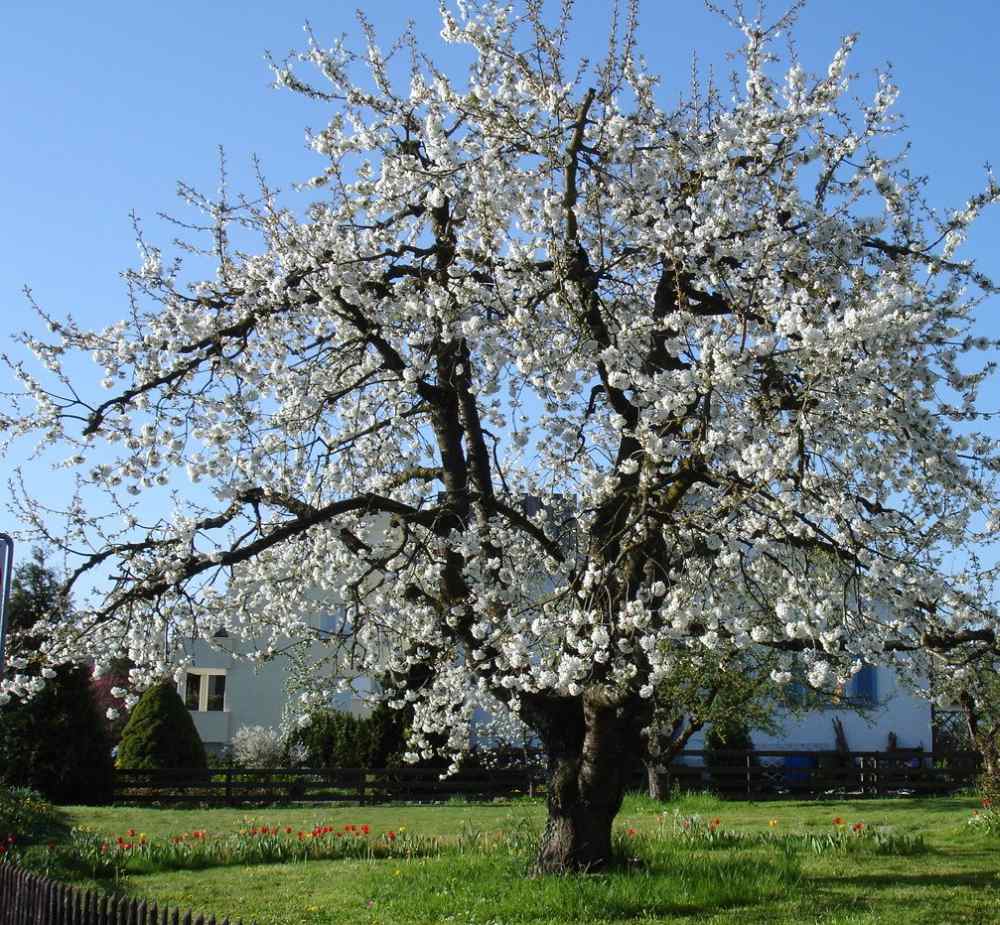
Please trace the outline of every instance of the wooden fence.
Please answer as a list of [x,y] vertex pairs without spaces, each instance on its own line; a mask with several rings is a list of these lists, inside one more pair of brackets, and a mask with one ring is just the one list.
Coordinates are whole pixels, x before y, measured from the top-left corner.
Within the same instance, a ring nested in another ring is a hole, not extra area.
[[[85,890],[55,881],[43,876],[23,870],[13,863],[0,863],[0,925],[216,925],[216,916],[206,917],[178,909],[130,898],[109,896],[92,889]],[[220,921],[218,925],[230,925],[227,918]]]
[[[467,771],[442,779],[440,770],[413,768],[375,769],[307,769],[117,770],[115,777],[115,803],[189,802],[228,805],[303,801],[366,804],[385,802],[434,802],[457,796],[490,799],[536,794],[544,790],[544,770],[536,766],[517,769]],[[978,756],[972,752],[929,753],[920,751],[811,752],[778,750],[716,752],[713,758],[706,751],[685,751],[671,764],[664,782],[667,788],[674,785],[691,790],[709,789],[731,797],[832,794],[870,796],[903,792],[916,794],[947,793],[972,785],[978,772]],[[642,770],[637,768],[633,786],[644,790]]]
[[691,790],[712,790],[729,797],[750,797],[796,795],[880,796],[894,794],[946,794],[973,785],[979,772],[979,756],[974,752],[933,753],[901,749],[892,751],[812,752],[780,750],[720,751],[711,755],[705,751],[685,751],[670,765],[664,780],[665,786]]
[[115,771],[114,801],[118,803],[159,803],[195,802],[234,805],[242,803],[306,802],[346,802],[360,804],[387,802],[433,802],[456,796],[489,799],[535,794],[544,776],[540,768],[470,771],[441,779],[442,770],[404,767],[389,769],[252,769],[230,768],[208,770],[143,770],[121,769]]

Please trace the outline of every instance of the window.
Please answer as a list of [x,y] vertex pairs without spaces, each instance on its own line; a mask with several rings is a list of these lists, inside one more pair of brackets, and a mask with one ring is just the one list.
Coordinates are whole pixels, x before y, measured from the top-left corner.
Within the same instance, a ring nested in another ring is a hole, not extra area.
[[876,666],[866,665],[851,679],[848,685],[847,692],[848,699],[861,706],[872,706],[877,703],[878,695],[878,675]]
[[184,696],[185,704],[189,710],[202,712],[213,711],[224,711],[226,707],[226,669],[188,669],[184,690]]

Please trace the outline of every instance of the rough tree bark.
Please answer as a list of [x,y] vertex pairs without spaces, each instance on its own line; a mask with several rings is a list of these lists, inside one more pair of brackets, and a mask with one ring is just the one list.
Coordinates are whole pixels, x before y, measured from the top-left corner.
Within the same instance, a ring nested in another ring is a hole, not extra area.
[[[693,735],[704,727],[704,721],[696,717],[683,715],[674,720],[669,738],[660,742],[660,753],[654,756],[646,749],[643,758],[643,762],[647,775],[648,796],[653,799],[662,801],[669,798],[669,789],[664,785],[669,776],[660,770],[666,768],[678,754],[682,752]],[[712,697],[714,700],[715,693],[713,689]]]
[[639,740],[636,712],[625,705],[613,703],[601,695],[588,692],[581,698],[562,700],[554,709],[551,702],[538,726],[549,757],[548,780],[548,817],[539,848],[536,868],[541,872],[597,870],[607,866],[612,856],[612,823],[620,808],[629,774],[639,754]]

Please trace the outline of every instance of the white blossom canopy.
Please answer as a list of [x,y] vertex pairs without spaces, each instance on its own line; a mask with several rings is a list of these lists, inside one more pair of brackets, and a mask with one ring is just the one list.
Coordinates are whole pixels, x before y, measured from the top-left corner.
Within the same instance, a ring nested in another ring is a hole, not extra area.
[[[35,527],[82,557],[74,581],[110,567],[101,595],[50,634],[48,657],[130,655],[138,683],[165,670],[164,634],[210,637],[221,626],[267,655],[290,640],[313,640],[316,614],[347,604],[339,642],[359,674],[393,673],[430,728],[490,696],[520,709],[598,689],[611,699],[647,698],[684,646],[770,646],[803,654],[816,685],[864,660],[997,651],[992,562],[979,562],[997,525],[997,442],[975,431],[980,388],[993,366],[975,363],[974,311],[995,286],[955,254],[977,214],[1000,196],[994,181],[955,212],[932,212],[891,141],[902,126],[892,110],[898,91],[883,74],[869,104],[846,103],[849,37],[819,77],[769,50],[794,13],[769,26],[737,15],[744,71],[729,102],[709,86],[667,112],[634,46],[634,9],[617,31],[603,65],[566,70],[566,18],[547,28],[539,2],[518,9],[472,0],[443,11],[443,38],[475,53],[464,81],[439,71],[407,34],[385,54],[370,33],[363,54],[312,41],[302,56],[326,81],[309,85],[291,63],[274,65],[278,83],[319,101],[330,121],[310,142],[326,161],[305,219],[279,207],[266,187],[255,204],[203,203],[212,218],[216,275],[191,285],[145,241],[143,266],[129,275],[134,307],[128,320],[96,333],[50,318],[54,344],[23,336],[61,386],[17,368],[32,403],[6,421],[14,434],[40,433],[42,444],[72,444],[81,490],[58,537],[39,507]],[[92,353],[111,395],[99,403],[83,395],[61,365],[76,350]],[[162,494],[175,486],[171,512],[150,523],[134,506]],[[231,222],[263,239],[253,254],[229,247]],[[394,85],[394,63],[409,54],[409,87]],[[1,683],[11,693],[29,683],[14,673]],[[318,691],[332,682],[309,670]]]

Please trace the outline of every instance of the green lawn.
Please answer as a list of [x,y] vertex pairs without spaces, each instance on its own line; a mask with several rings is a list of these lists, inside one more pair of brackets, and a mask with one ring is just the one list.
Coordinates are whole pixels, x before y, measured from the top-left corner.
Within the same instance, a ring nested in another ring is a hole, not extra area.
[[[497,925],[501,923],[658,922],[685,923],[927,923],[1000,923],[1000,839],[975,832],[966,824],[977,801],[972,798],[887,799],[844,802],[724,802],[708,796],[691,796],[663,805],[639,798],[629,798],[617,822],[623,864],[607,875],[529,878],[530,844],[545,819],[541,801],[480,805],[278,808],[255,811],[106,808],[69,808],[71,820],[113,838],[130,828],[155,840],[201,828],[210,837],[235,832],[249,824],[309,829],[316,825],[369,824],[373,836],[391,829],[438,839],[438,847],[427,856],[378,860],[351,859],[131,874],[124,884],[128,892],[204,912],[256,921],[260,925],[360,925],[444,922]],[[801,836],[830,834],[834,817],[924,838],[925,850],[915,854],[882,854],[873,848],[816,853]],[[721,833],[770,833],[765,839],[688,842],[674,834],[673,813],[719,819]]]

